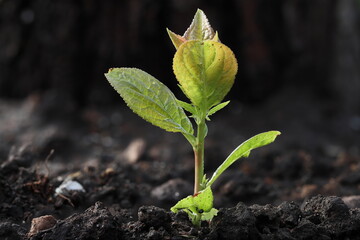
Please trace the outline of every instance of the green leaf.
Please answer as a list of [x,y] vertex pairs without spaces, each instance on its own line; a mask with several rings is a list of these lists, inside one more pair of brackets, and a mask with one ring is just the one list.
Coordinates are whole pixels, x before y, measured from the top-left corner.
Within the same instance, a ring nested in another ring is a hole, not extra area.
[[209,186],[195,195],[191,195],[181,200],[174,206],[171,209],[172,212],[176,213],[180,210],[185,211],[188,215],[190,219],[195,226],[200,226],[202,220],[210,220],[217,214],[217,210],[213,208],[213,196],[211,188]]
[[187,136],[190,139],[194,131],[191,123],[173,94],[166,86],[149,74],[141,70],[134,68],[112,68],[105,75],[108,81],[121,96],[130,108],[141,117],[154,125],[171,132],[180,132]]
[[221,102],[225,96],[230,90],[234,82],[235,76],[238,68],[236,59],[231,49],[221,43],[209,40],[202,41],[194,40],[192,41],[187,41],[180,45],[174,57],[173,64],[174,72],[184,94],[190,99],[192,103],[204,112],[208,111],[213,106]]
[[197,213],[208,212],[212,209],[213,205],[213,196],[212,191],[210,187],[208,187],[201,191],[195,195],[191,195],[181,200],[174,206],[170,209],[175,213],[176,213],[180,210],[185,209],[190,209],[193,213]]
[[215,33],[210,24],[206,16],[202,10],[198,9],[195,15],[191,24],[183,36],[186,40],[211,40],[215,37]]
[[218,32],[216,31],[214,36],[213,39],[210,39],[217,42],[221,42],[218,36]]
[[231,165],[236,161],[242,157],[248,157],[252,149],[259,148],[259,147],[267,145],[271,143],[275,140],[277,136],[281,134],[279,131],[271,131],[267,132],[261,133],[247,140],[237,147],[216,170],[211,178],[207,183],[207,187],[210,187],[217,178]]
[[227,101],[222,103],[221,103],[217,105],[210,109],[207,115],[207,117],[211,116],[212,115],[218,111],[222,109],[227,106],[230,102],[231,101]]
[[204,212],[201,217],[201,220],[204,221],[211,221],[216,215],[217,217],[218,210],[214,208],[213,208],[208,212]]
[[194,114],[195,116],[196,112],[196,108],[192,105],[183,101],[179,100],[177,100],[178,104],[184,109],[188,112]]
[[178,49],[179,46],[187,40],[183,37],[177,34],[175,34],[175,33],[168,29],[166,29],[171,40],[176,49]]
[[176,49],[178,49],[180,45],[189,40],[212,40],[218,42],[220,42],[218,35],[218,32],[214,32],[214,31],[210,25],[208,20],[206,16],[202,10],[198,9],[195,15],[191,24],[183,36],[181,36],[175,33],[168,29],[167,30],[169,36],[172,42]]

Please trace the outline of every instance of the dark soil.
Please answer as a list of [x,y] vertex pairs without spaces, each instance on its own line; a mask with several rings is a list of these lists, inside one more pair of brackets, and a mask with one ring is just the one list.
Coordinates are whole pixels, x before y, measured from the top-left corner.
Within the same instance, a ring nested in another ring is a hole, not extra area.
[[[212,222],[204,222],[201,228],[195,228],[184,213],[173,214],[168,210],[178,200],[192,193],[193,167],[191,147],[180,134],[167,133],[145,122],[123,106],[111,107],[87,107],[78,111],[60,111],[59,105],[67,104],[66,109],[71,109],[71,103],[62,103],[47,97],[34,95],[21,102],[0,101],[0,239],[325,239],[360,239],[360,128],[359,117],[336,108],[336,103],[298,95],[298,90],[287,89],[265,104],[254,106],[242,105],[233,101],[229,108],[235,111],[223,110],[209,122],[209,133],[206,145],[206,172],[210,175],[228,154],[241,142],[259,132],[276,129],[283,133],[274,144],[254,151],[249,158],[235,164],[214,184],[215,206],[220,211]],[[67,181],[76,181],[84,190],[59,190],[59,186]]]

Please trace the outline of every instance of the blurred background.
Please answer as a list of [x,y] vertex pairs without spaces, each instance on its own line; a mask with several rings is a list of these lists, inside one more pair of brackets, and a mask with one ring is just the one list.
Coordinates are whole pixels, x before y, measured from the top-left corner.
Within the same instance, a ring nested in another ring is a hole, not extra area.
[[102,75],[111,67],[124,66],[141,68],[165,83],[174,91],[178,91],[171,67],[173,55],[175,51],[166,33],[166,27],[177,33],[183,35],[198,7],[205,11],[213,28],[220,33],[220,39],[234,51],[239,63],[239,71],[236,82],[229,98],[239,100],[245,104],[260,104],[279,93],[290,88],[296,88],[296,94],[313,95],[319,100],[330,100],[334,102],[334,108],[359,114],[360,105],[360,0],[281,0],[277,1],[255,0],[230,0],[226,1],[204,0],[160,0],[156,1],[144,0],[110,0],[106,1],[86,0],[80,1],[0,0],[0,98],[15,99],[24,98],[32,94],[47,94],[60,99],[60,106],[69,101],[80,107],[90,104],[108,104],[121,101]]
[[[0,117],[0,131],[8,145],[27,142],[44,147],[44,156],[53,148],[61,150],[74,144],[64,144],[79,126],[86,126],[86,131],[110,138],[114,147],[118,149],[114,134],[117,130],[106,130],[111,122],[114,127],[130,123],[145,128],[134,127],[126,138],[142,137],[146,131],[150,135],[160,134],[161,130],[152,127],[134,115],[124,115],[128,110],[122,100],[105,79],[104,74],[110,67],[136,67],[144,70],[163,82],[182,100],[186,100],[179,90],[172,69],[172,60],[175,50],[166,32],[167,27],[174,32],[182,35],[190,24],[198,7],[205,12],[213,28],[218,31],[221,41],[233,50],[238,60],[239,69],[234,86],[226,100],[231,98],[232,102],[209,126],[214,139],[230,139],[226,146],[235,146],[248,136],[271,129],[277,129],[285,133],[280,144],[286,149],[317,149],[335,155],[348,150],[354,155],[360,155],[360,2],[356,0],[236,0],[221,1],[209,0],[121,0],[98,1],[94,0],[73,1],[69,0],[55,1],[31,0],[0,0]],[[60,123],[50,135],[41,133],[45,127],[54,128],[54,121]],[[73,124],[80,119],[80,123],[64,131],[64,121]],[[31,120],[34,112],[42,117],[42,121]],[[66,132],[60,140],[47,140]],[[227,126],[229,132],[213,126]],[[51,143],[35,143],[40,139]],[[121,118],[111,116],[118,113]],[[106,108],[108,113],[100,112]]]

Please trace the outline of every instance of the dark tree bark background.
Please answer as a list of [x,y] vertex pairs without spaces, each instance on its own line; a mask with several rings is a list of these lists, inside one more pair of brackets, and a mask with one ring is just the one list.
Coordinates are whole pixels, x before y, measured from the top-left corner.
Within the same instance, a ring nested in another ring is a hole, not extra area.
[[114,100],[121,101],[102,75],[109,67],[128,66],[140,68],[155,76],[177,92],[176,81],[171,69],[173,55],[175,50],[167,36],[166,27],[181,34],[186,30],[197,8],[204,10],[214,29],[219,31],[221,40],[233,50],[239,62],[239,73],[230,97],[246,103],[263,102],[280,91],[285,91],[289,87],[299,88],[298,94],[308,91],[320,98],[331,98],[338,102],[338,106],[349,111],[360,112],[360,74],[360,2],[356,0],[281,0],[277,1],[255,0],[232,0],[226,1],[204,0],[160,0],[156,1],[144,0],[110,0],[106,1],[86,0],[74,1],[70,0],[54,1],[32,0],[0,0],[0,96],[8,98],[22,98],[34,93],[47,94],[65,101],[74,101],[77,105],[109,103]]

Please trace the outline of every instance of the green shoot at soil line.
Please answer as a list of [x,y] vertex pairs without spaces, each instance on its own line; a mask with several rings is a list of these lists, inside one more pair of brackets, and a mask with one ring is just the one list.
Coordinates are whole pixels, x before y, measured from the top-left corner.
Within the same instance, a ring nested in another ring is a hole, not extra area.
[[[194,225],[200,226],[201,221],[209,221],[217,214],[217,210],[213,207],[213,197],[211,186],[218,177],[231,165],[240,158],[249,156],[251,150],[272,143],[280,133],[279,131],[272,131],[261,133],[249,139],[241,144],[230,154],[208,180],[204,172],[204,141],[208,131],[206,121],[210,121],[210,116],[228,105],[229,101],[222,102],[224,98],[232,87],[238,67],[236,58],[230,48],[220,42],[218,35],[211,27],[203,11],[198,9],[191,24],[183,36],[178,35],[167,29],[170,38],[176,48],[176,52],[173,61],[173,69],[180,88],[190,101],[190,103],[178,100],[170,90],[158,80],[144,71],[134,68],[111,68],[105,75],[108,81],[121,96],[130,108],[141,117],[154,125],[171,132],[181,132],[192,146],[194,153],[195,171],[194,194],[179,201],[171,210],[176,213],[180,210],[187,212]],[[192,124],[185,111],[190,113],[196,125],[196,135]]]

